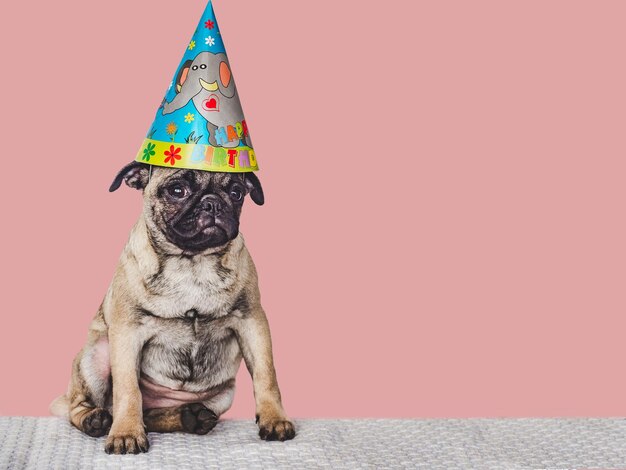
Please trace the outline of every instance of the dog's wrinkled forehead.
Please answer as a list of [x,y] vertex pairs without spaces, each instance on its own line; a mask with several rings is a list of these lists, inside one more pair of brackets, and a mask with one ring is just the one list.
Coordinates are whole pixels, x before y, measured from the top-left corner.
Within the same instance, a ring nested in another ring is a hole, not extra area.
[[210,190],[224,189],[231,185],[235,181],[244,182],[245,178],[243,174],[237,173],[227,173],[213,172],[189,169],[178,169],[174,170],[165,168],[157,168],[152,173],[150,183],[156,183],[155,186],[159,186],[166,185],[170,182],[184,180],[194,187]]

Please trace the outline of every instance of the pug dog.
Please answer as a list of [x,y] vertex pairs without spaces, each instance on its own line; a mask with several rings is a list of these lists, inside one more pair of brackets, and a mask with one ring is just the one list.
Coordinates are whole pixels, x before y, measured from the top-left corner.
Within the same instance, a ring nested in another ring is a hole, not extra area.
[[107,435],[105,452],[115,454],[146,452],[150,448],[146,432],[182,432],[206,434],[215,426],[220,416],[231,407],[234,395],[236,374],[243,358],[252,377],[259,435],[262,439],[284,441],[295,437],[295,428],[283,409],[274,366],[269,326],[260,299],[256,269],[239,230],[239,219],[246,194],[258,205],[264,204],[264,193],[255,173],[224,173],[150,166],[140,162],[131,162],[118,173],[109,189],[114,192],[123,183],[143,192],[143,211],[132,230],[106,295],[89,329],[87,342],[73,361],[71,378],[67,392],[51,404],[51,413],[68,417],[71,424],[88,435],[96,437]]

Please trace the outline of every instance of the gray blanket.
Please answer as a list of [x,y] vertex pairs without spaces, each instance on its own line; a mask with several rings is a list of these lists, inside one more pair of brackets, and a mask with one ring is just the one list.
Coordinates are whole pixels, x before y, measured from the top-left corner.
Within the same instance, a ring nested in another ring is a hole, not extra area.
[[348,469],[420,468],[435,469],[626,468],[626,419],[432,419],[398,420],[387,419],[321,420],[304,419],[295,421],[298,434],[294,440],[285,443],[261,441],[257,436],[257,428],[253,421],[222,421],[206,436],[179,434],[149,434],[151,448],[147,454],[112,456],[103,453],[104,438],[91,438],[84,435],[59,418],[0,417],[0,469],[88,469],[97,468],[132,469],[136,468],[190,470],[209,468],[230,469],[305,469],[309,468]]

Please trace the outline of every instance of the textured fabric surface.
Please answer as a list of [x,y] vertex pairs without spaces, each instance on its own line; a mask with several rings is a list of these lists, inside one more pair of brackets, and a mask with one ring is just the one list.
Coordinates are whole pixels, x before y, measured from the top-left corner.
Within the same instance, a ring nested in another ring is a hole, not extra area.
[[434,419],[412,420],[370,419],[348,420],[295,420],[298,436],[290,442],[263,442],[257,436],[257,428],[253,421],[222,421],[206,436],[149,433],[151,448],[147,454],[115,456],[104,454],[104,438],[91,438],[82,434],[61,418],[36,418],[0,417],[0,469],[42,468],[47,469],[109,468],[114,469],[131,469],[135,468],[193,470],[204,468],[235,469],[315,468],[350,469],[369,468],[488,469],[565,468],[626,468],[626,419],[583,418],[569,419]]

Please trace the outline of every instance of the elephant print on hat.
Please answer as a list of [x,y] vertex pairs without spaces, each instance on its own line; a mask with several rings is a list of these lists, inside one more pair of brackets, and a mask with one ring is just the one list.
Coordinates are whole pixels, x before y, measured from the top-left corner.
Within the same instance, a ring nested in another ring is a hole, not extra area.
[[185,61],[178,72],[175,81],[175,88],[176,94],[172,100],[163,104],[163,115],[170,114],[186,106],[191,99],[199,114],[207,120],[207,129],[209,133],[209,143],[216,147],[237,147],[240,141],[244,141],[246,145],[251,146],[250,140],[242,109],[226,54],[222,53],[199,52],[194,59]]

